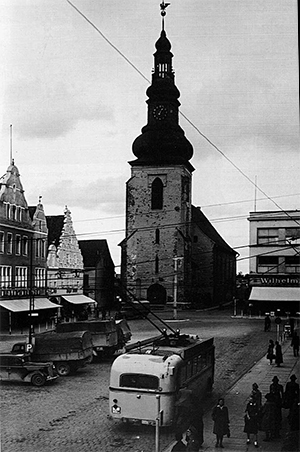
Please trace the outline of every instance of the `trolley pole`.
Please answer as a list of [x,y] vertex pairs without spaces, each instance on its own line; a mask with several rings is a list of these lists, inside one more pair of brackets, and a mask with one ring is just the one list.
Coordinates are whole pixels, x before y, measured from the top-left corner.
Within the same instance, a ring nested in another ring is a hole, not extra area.
[[160,419],[161,415],[160,408],[160,395],[156,395],[157,403],[157,415],[156,419],[155,438],[155,452],[159,452],[159,443],[160,438],[159,433]]

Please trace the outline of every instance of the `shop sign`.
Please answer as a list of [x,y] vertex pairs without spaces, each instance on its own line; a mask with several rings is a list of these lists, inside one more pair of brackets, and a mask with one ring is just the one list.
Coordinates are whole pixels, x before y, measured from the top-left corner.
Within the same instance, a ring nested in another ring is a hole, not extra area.
[[296,276],[260,276],[262,277],[256,276],[250,276],[250,284],[253,286],[273,286],[294,287],[298,287],[300,283],[300,276],[294,275]]

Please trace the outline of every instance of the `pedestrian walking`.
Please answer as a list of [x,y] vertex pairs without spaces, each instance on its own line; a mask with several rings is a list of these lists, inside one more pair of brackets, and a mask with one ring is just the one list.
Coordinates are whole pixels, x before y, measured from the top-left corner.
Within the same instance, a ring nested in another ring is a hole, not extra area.
[[291,345],[293,348],[294,357],[299,356],[299,337],[297,333],[298,332],[294,332],[291,343]]
[[187,449],[187,447],[182,440],[183,438],[183,436],[181,432],[176,432],[175,436],[176,442],[176,443],[173,447],[171,451],[172,452],[185,452]]
[[269,342],[267,353],[267,360],[268,358],[270,362],[270,366],[272,364],[273,360],[274,358],[275,360],[274,347],[274,343],[272,339],[270,339]]
[[274,400],[275,406],[274,412],[275,418],[274,420],[275,424],[275,435],[274,437],[278,438],[280,437],[280,433],[282,418],[283,394],[284,396],[283,387],[280,383],[279,385],[279,380],[277,376],[274,376],[272,380],[273,383],[270,386],[270,392],[272,395]]
[[262,418],[261,427],[260,429],[265,432],[265,439],[262,441],[271,441],[275,436],[275,405],[274,396],[270,393],[269,393],[265,395],[266,400],[262,408]]
[[271,320],[269,314],[266,314],[264,321],[264,331],[267,332],[271,331]]
[[246,407],[245,412],[244,419],[245,423],[244,427],[244,431],[247,435],[247,444],[250,444],[250,435],[253,434],[255,439],[254,442],[254,446],[258,448],[258,426],[259,412],[259,408],[255,400],[253,395],[251,395]]
[[224,398],[219,398],[217,405],[214,408],[212,414],[212,418],[214,422],[213,432],[216,436],[216,447],[224,448],[223,443],[223,439],[224,435],[230,436],[229,423],[230,423],[229,418],[229,413],[227,408],[224,403]]
[[199,444],[200,446],[203,444],[204,440],[204,436],[203,409],[201,403],[201,402],[198,397],[193,396],[192,399],[191,420],[191,421],[190,425],[194,427],[196,430],[197,435]]
[[192,395],[192,390],[187,389],[187,387],[184,387],[178,390],[177,399],[175,403],[175,430],[182,433],[186,431],[190,424],[191,420],[191,414],[193,403],[192,399],[193,393]]
[[297,377],[294,373],[290,378],[291,381],[287,382],[286,385],[284,395],[284,408],[289,409],[291,409],[293,405],[294,401],[299,402],[299,385],[296,381]]
[[275,341],[275,363],[277,367],[281,367],[280,366],[283,362],[283,358],[281,345],[280,345],[278,341]]
[[253,396],[256,403],[259,409],[260,410],[262,406],[262,394],[258,387],[257,383],[253,383],[252,388],[252,389],[251,395]]
[[186,435],[187,448],[186,449],[187,452],[198,452],[200,447],[200,443],[198,438],[197,431],[195,427],[191,425],[187,430]]

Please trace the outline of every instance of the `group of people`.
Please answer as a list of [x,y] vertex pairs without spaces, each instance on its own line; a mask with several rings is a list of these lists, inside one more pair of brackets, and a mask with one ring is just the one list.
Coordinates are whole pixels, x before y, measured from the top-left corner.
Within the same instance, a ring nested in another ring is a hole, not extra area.
[[273,361],[274,360],[277,367],[281,367],[280,366],[283,362],[283,357],[282,350],[281,346],[278,341],[275,341],[275,345],[274,342],[272,339],[270,339],[267,351],[267,358],[270,362],[270,365],[272,365]]
[[274,376],[270,385],[269,391],[265,396],[266,402],[262,405],[262,396],[256,383],[253,384],[253,389],[246,407],[245,414],[245,424],[244,431],[247,435],[247,444],[250,444],[250,435],[254,434],[254,445],[258,448],[257,436],[259,430],[265,432],[265,437],[264,441],[271,441],[274,437],[279,439],[282,419],[282,408],[289,409],[289,420],[291,431],[299,427],[299,385],[296,381],[296,375],[292,375],[289,382],[286,385],[285,391],[279,381],[278,377]]
[[[254,438],[254,446],[258,449],[258,432],[261,431],[265,432],[264,442],[280,437],[280,433],[282,420],[282,408],[289,409],[288,419],[291,431],[299,429],[299,385],[296,381],[296,375],[292,375],[284,390],[283,386],[279,382],[278,376],[274,376],[270,385],[269,391],[265,396],[265,403],[263,403],[262,394],[258,387],[257,383],[253,383],[251,392],[246,407],[244,415],[244,432],[247,436],[247,444],[251,444],[251,434]],[[203,413],[199,403],[189,405],[189,409],[179,421],[175,437],[177,442],[173,447],[172,452],[184,452],[199,451],[204,441],[203,434]],[[216,436],[215,448],[224,448],[223,441],[224,436],[230,438],[230,426],[229,413],[228,409],[225,405],[224,398],[220,397],[212,412],[213,428],[213,432]],[[186,431],[185,439],[186,445],[183,440],[183,434]]]

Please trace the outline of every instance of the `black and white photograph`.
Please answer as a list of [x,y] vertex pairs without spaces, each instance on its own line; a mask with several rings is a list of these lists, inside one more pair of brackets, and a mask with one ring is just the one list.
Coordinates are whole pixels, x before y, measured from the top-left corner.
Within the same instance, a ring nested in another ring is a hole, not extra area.
[[0,0],[1,71],[0,76],[0,149],[0,452],[127,452],[233,451],[291,452],[299,450],[300,373],[299,354],[300,318],[300,185],[298,1],[294,0],[41,0]]

